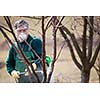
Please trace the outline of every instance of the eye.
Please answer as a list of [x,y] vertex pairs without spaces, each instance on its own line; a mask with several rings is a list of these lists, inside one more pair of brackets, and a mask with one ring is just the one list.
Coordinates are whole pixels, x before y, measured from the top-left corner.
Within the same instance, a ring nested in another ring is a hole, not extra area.
[[23,32],[26,32],[26,29],[24,29]]
[[23,30],[17,30],[17,32],[21,32]]

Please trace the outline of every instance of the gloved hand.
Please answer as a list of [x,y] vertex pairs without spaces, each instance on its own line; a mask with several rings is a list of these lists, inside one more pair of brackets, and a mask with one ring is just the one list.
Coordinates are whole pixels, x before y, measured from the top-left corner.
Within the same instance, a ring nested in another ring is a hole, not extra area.
[[19,73],[18,71],[14,70],[11,72],[11,75],[15,80],[19,78],[20,78]]
[[51,67],[52,59],[50,56],[46,56],[45,58],[47,66],[47,67]]
[[32,65],[34,69],[35,70],[36,70],[37,66],[35,63],[32,63]]
[[[37,65],[35,63],[32,63],[32,65],[34,69],[35,71],[37,67]],[[31,72],[32,70],[31,66],[30,65],[29,68]]]

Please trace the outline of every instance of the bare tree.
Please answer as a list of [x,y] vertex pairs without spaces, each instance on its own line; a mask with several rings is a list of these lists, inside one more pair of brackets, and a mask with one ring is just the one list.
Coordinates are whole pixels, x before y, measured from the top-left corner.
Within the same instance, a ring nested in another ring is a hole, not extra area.
[[[54,67],[56,61],[60,54],[60,52],[58,56],[57,55],[57,45],[56,40],[57,42],[56,38],[56,34],[60,24],[64,18],[63,16],[60,21],[59,20],[59,24],[56,20],[56,17],[54,16],[52,16],[48,21],[46,25],[46,27],[44,27],[44,17],[42,17],[42,38],[43,42],[42,55],[42,62],[43,66],[44,78],[44,82],[50,82],[52,75],[52,74],[54,70],[55,65]],[[53,44],[54,48],[53,46],[53,59],[51,65],[51,70],[48,75],[47,77],[47,69],[45,65],[46,65],[45,62],[45,35],[47,30],[52,24],[53,28],[52,30],[53,34],[53,42],[54,40]]]
[[[84,83],[82,82],[86,83],[89,82],[91,68],[92,68],[95,62],[100,49],[100,41],[99,41],[94,53],[94,54],[92,53],[93,49],[92,47],[93,45],[93,31],[94,33],[93,29],[93,25],[94,19],[93,21],[94,17],[92,16],[88,17],[83,17],[83,23],[84,21],[83,29],[82,42],[83,40],[82,45],[82,47],[80,47],[78,43],[76,38],[75,37],[74,33],[71,33],[69,29],[67,27],[63,26],[59,28],[60,31],[65,40],[68,44],[68,46],[70,50],[71,55],[74,62],[80,70],[81,72],[81,82]],[[87,37],[88,37],[87,33],[88,29],[87,31],[87,25],[89,25],[89,39],[87,42]],[[79,56],[80,60],[77,59],[75,53],[74,48],[73,50],[73,46],[75,46],[74,47],[76,51],[78,56]],[[69,36],[71,40],[69,40],[68,36]],[[72,46],[71,41],[73,44]]]

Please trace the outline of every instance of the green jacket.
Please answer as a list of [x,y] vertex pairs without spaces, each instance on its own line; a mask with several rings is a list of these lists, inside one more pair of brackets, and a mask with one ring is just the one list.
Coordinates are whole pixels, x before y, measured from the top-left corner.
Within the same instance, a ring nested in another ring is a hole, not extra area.
[[[6,61],[6,65],[8,73],[9,73],[10,75],[13,70],[17,70],[24,71],[25,70],[25,66],[22,62],[19,55],[12,46],[9,51],[8,56]],[[42,51],[42,42],[39,38],[33,37],[29,35],[27,39],[27,41],[39,56],[41,59]],[[38,58],[37,57],[32,51],[29,47],[25,42],[21,42],[23,43],[20,43],[21,47],[24,52],[25,55],[28,59],[30,61],[34,60],[37,61]],[[37,65],[37,62],[35,62],[36,63]]]

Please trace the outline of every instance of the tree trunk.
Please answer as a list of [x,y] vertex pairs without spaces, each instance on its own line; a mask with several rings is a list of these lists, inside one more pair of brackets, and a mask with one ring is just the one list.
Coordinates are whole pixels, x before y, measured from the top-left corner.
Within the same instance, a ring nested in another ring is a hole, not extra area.
[[99,84],[100,82],[100,74],[99,76]]
[[[100,61],[98,65],[99,69],[99,84],[100,82]],[[99,57],[99,59],[100,59],[100,58]]]
[[90,75],[90,70],[86,71],[82,70],[81,73],[81,83],[89,83]]

